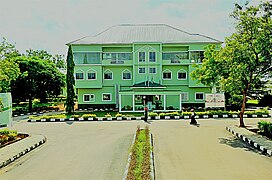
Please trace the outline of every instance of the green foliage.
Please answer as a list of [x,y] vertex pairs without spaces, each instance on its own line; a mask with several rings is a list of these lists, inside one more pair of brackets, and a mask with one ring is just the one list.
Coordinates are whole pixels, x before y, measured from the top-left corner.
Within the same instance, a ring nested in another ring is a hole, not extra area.
[[181,115],[186,116],[191,116],[193,114],[190,112],[185,111],[181,113],[183,114]]
[[32,109],[32,100],[37,97],[42,102],[47,102],[47,97],[56,96],[60,94],[62,88],[65,84],[64,80],[64,76],[56,67],[52,62],[39,59],[35,57],[26,57],[21,56],[16,58],[15,60],[19,65],[20,70],[21,74],[17,79],[12,82],[12,96],[14,100],[18,102],[23,101],[29,100],[29,111],[33,110]]
[[3,144],[9,141],[15,140],[18,134],[18,132],[14,130],[4,129],[2,130],[0,130],[0,144]]
[[11,90],[11,81],[15,80],[20,74],[20,70],[18,64],[13,61],[8,59],[2,60],[0,58],[0,92],[10,92]]
[[263,135],[268,136],[266,137],[272,138],[272,123],[267,121],[260,121],[259,123],[258,121],[258,126],[259,130],[258,132]]
[[199,116],[210,115],[210,111],[206,111],[202,112],[195,112],[195,114]]
[[[223,47],[217,53],[215,45],[209,45],[206,49],[204,54],[205,58],[202,65],[197,67],[198,68],[191,73],[192,78],[197,80],[205,85],[212,86],[220,86],[222,90],[226,91],[233,95],[243,95],[243,98],[241,112],[243,115],[246,102],[246,97],[250,89],[258,88],[261,85],[260,80],[272,70],[272,51],[271,53],[272,45],[271,37],[272,35],[272,31],[267,29],[272,29],[272,22],[271,18],[272,12],[272,1],[259,4],[258,6],[249,6],[242,7],[237,5],[231,16],[235,19],[235,25],[236,32],[225,40],[225,46]],[[240,126],[245,127],[242,116],[241,115],[240,122]]]
[[113,116],[109,113],[108,113],[104,116],[107,118],[109,118]]
[[59,114],[57,115],[50,115],[36,116],[30,116],[29,119],[39,120],[42,119],[59,119],[66,118],[68,117],[64,114]]
[[70,113],[74,112],[74,100],[75,96],[74,87],[75,83],[74,76],[74,69],[75,63],[74,65],[72,50],[71,46],[69,46],[67,57],[67,71],[66,80],[67,90],[66,107],[66,111],[68,114],[72,114]]
[[150,112],[149,111],[148,116],[153,117],[158,116],[158,113],[154,112]]
[[138,125],[138,127],[136,133],[136,138],[134,144],[132,148],[131,159],[129,166],[127,177],[126,179],[150,179],[150,170],[151,172],[150,165],[150,156],[151,148],[149,134],[149,128],[147,127],[143,130],[142,131]]
[[123,117],[125,115],[122,115],[122,114],[118,112],[115,116],[116,117]]
[[96,118],[96,114],[84,114],[83,113],[82,118]]
[[159,113],[160,118],[161,117],[165,117],[166,115],[166,113]]

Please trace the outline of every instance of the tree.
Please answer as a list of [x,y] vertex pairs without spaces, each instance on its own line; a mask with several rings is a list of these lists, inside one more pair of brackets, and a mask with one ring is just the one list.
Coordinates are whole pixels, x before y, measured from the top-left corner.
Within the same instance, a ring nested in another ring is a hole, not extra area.
[[14,57],[16,57],[20,55],[18,50],[15,47],[15,45],[8,43],[6,39],[4,38],[3,38],[1,43],[0,44],[0,60],[8,59]]
[[247,97],[249,90],[256,88],[263,83],[259,83],[263,77],[272,71],[272,50],[272,22],[271,18],[272,14],[272,2],[266,2],[256,6],[250,6],[246,5],[243,7],[237,4],[231,16],[235,19],[236,25],[235,27],[236,31],[230,37],[226,38],[224,47],[217,51],[214,45],[209,45],[204,54],[205,58],[202,65],[192,72],[192,78],[197,79],[203,84],[212,86],[215,85],[219,85],[224,90],[234,95],[242,95],[243,98],[240,115],[240,127],[245,127],[243,116],[246,105]]
[[75,66],[73,58],[72,49],[70,45],[68,49],[67,60],[67,71],[66,80],[67,90],[66,107],[66,111],[69,115],[70,114],[74,111],[74,99],[75,95],[74,88],[75,83],[74,76],[74,66]]
[[60,94],[62,88],[65,85],[64,76],[56,67],[51,61],[39,59],[37,56],[31,57],[21,56],[14,59],[19,65],[20,70],[21,74],[16,80],[12,81],[12,86],[11,91],[14,101],[25,101],[27,98],[29,102],[29,111],[32,112],[32,100],[37,97],[41,102],[45,102],[48,97],[56,96]]
[[56,66],[56,67],[60,69],[62,68],[66,68],[64,59],[64,55],[60,55],[58,54],[54,55],[54,56],[48,53],[47,51],[43,50],[38,50],[28,49],[30,50],[26,50],[26,54],[25,55],[29,57],[37,57],[43,60],[49,60],[53,62]]
[[0,92],[4,93],[9,92],[11,91],[10,86],[11,81],[15,80],[19,75],[20,74],[20,70],[18,64],[17,64],[13,61],[6,59],[4,60],[0,60]]

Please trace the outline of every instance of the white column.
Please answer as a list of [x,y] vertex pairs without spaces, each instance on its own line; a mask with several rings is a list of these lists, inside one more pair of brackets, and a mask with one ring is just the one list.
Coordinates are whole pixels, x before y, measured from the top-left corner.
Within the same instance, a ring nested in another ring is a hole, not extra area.
[[122,105],[121,102],[121,94],[119,94],[119,112],[121,112]]
[[182,98],[180,93],[180,112],[182,109],[182,102],[181,99],[182,101],[181,97]]
[[133,113],[135,110],[135,95],[133,93],[132,97],[133,95],[132,99],[133,103],[132,106],[133,104]]
[[166,110],[166,94],[164,94],[164,110]]

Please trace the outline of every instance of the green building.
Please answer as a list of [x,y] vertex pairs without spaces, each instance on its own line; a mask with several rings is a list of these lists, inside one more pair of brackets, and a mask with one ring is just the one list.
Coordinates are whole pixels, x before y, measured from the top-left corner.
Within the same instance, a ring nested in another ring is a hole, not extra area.
[[184,107],[197,106],[204,106],[205,100],[205,93],[211,93],[210,88],[196,82],[190,78],[190,73],[193,69],[193,63],[202,63],[204,47],[210,44],[215,44],[220,46],[221,42],[209,37],[197,34],[192,34],[170,26],[162,24],[126,24],[111,27],[104,31],[94,36],[90,36],[79,39],[69,43],[72,47],[75,65],[75,85],[79,109],[94,108],[92,109],[109,108],[117,108],[121,111],[142,111],[145,106],[155,111],[159,111],[180,110]]

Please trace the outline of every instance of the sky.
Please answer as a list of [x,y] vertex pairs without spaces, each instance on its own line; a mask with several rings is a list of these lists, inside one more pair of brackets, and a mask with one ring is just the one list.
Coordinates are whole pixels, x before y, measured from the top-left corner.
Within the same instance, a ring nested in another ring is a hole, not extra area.
[[[120,24],[166,24],[191,33],[196,33],[206,35],[224,42],[225,37],[230,36],[234,31],[234,27],[233,20],[228,16],[234,10],[234,3],[244,3],[246,0],[0,0],[0,40],[4,37],[8,42],[13,44],[23,53],[28,49],[41,50],[45,50],[52,54],[67,54],[67,47],[65,44],[74,40],[87,36],[92,36],[112,26]],[[261,0],[251,0],[253,5]]]

